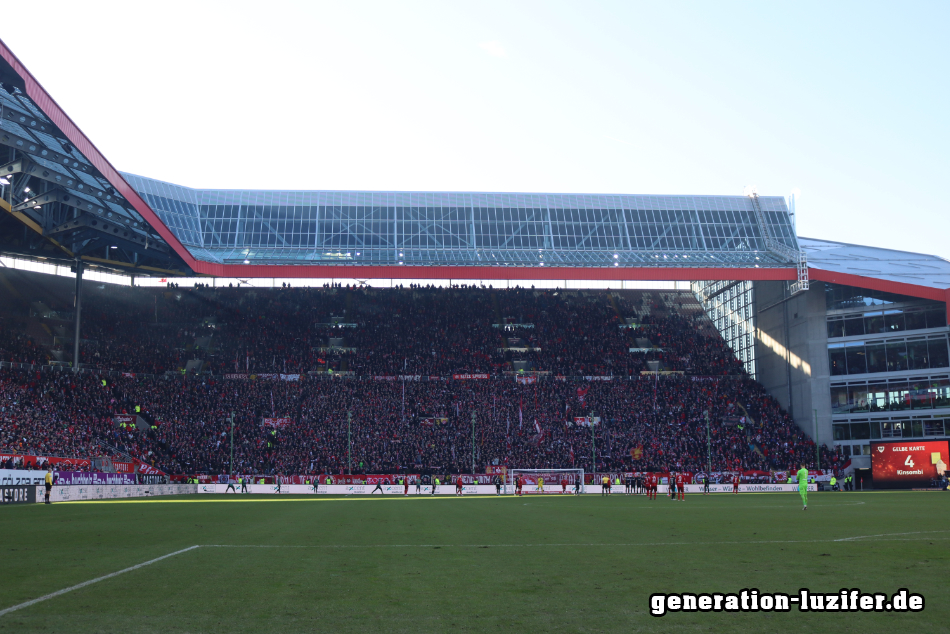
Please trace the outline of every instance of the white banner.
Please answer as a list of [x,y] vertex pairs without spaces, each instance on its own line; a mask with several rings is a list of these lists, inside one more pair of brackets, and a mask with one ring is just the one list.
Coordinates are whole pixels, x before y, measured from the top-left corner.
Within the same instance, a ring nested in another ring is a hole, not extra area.
[[[197,485],[191,484],[158,484],[154,485],[88,485],[54,486],[51,492],[51,502],[62,502],[82,500],[112,499],[191,494],[197,493]],[[45,499],[45,486],[37,486],[37,502],[42,503]]]
[[[739,484],[739,493],[785,492],[790,493],[798,493],[798,484]],[[709,493],[733,493],[733,484],[716,484],[710,483],[709,488]],[[703,493],[704,489],[704,485],[700,484],[686,484],[686,493],[691,494]],[[658,492],[665,494],[668,490],[668,485],[658,485]],[[817,485],[814,484],[807,485],[809,492],[817,492]],[[614,485],[614,492],[623,486]]]
[[[280,488],[280,495],[404,495],[404,485],[381,485],[378,490],[375,484],[341,485],[318,484],[315,491],[314,485],[283,484]],[[739,493],[769,492],[798,492],[798,484],[741,484]],[[241,494],[242,488],[240,484],[234,484],[234,493],[228,490],[228,484],[198,484],[196,492],[207,494]],[[463,495],[494,495],[496,490],[494,485],[463,485]],[[277,484],[248,484],[246,493],[255,494],[277,494]],[[432,495],[432,485],[422,485],[418,494],[414,483],[408,486],[408,495]],[[710,493],[732,493],[732,484],[710,484]],[[439,484],[436,495],[454,495],[456,491],[455,484]],[[545,485],[543,494],[562,494],[562,486],[558,485]],[[584,494],[601,494],[601,485],[585,485]],[[703,485],[686,485],[686,493],[697,494],[703,492]],[[540,493],[535,485],[525,485],[523,489],[524,495],[536,495]],[[612,484],[611,495],[624,495],[624,485]],[[513,485],[501,486],[502,493],[512,494],[514,489]],[[658,485],[658,492],[665,495],[668,490],[668,485]],[[568,484],[565,494],[573,494],[573,486]],[[816,485],[810,484],[807,489],[811,492],[817,491]]]
[[46,470],[20,470],[0,469],[0,485],[4,486],[30,484],[43,485],[45,481]]

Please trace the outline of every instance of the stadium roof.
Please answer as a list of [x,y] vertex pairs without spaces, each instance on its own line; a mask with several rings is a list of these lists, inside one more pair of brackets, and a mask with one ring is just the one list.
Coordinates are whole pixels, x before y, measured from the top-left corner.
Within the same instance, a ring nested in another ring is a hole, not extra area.
[[950,302],[950,261],[936,256],[801,237],[800,246],[807,255],[811,280],[843,284]]
[[272,264],[340,264],[384,266],[427,266],[688,267],[788,267],[798,248],[783,197],[753,198],[742,196],[654,196],[510,193],[197,190],[132,175],[122,174],[195,258],[219,264],[263,263]]
[[9,159],[0,170],[12,183],[0,233],[0,248],[7,252],[54,258],[76,258],[150,274],[191,273],[238,277],[346,277],[564,279],[684,279],[734,277],[737,269],[756,279],[794,279],[799,249],[783,197],[709,196],[660,196],[414,192],[263,191],[197,190],[117,172],[6,47],[0,42],[0,144],[9,147]]
[[[515,193],[201,190],[118,172],[69,118],[4,43],[0,41],[0,144],[9,151],[6,160],[0,147],[0,177],[10,182],[0,203],[0,252],[52,259],[76,259],[141,275],[195,274],[229,277],[389,278],[659,280],[796,280],[801,249],[783,197],[735,196],[671,196]],[[812,240],[802,243],[814,278],[945,300],[950,294],[946,260],[925,256]]]

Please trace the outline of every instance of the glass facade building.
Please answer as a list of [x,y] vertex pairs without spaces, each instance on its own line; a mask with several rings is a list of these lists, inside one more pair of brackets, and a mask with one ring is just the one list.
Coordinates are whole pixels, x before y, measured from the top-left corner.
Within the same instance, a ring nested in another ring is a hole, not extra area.
[[691,289],[719,332],[742,363],[751,377],[756,378],[755,327],[755,307],[754,286],[751,281],[701,281],[691,283]]
[[886,439],[943,437],[950,434],[950,347],[945,304],[896,294],[836,284],[825,284],[828,368],[831,376],[830,393],[834,443],[847,455],[865,454],[872,440]]

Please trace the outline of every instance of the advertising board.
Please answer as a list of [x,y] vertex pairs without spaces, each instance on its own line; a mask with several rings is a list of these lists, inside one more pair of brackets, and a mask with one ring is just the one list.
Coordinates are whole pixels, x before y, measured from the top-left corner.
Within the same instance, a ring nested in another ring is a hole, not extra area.
[[929,486],[932,480],[943,473],[938,473],[938,468],[947,469],[950,462],[948,454],[948,440],[935,441],[905,440],[896,442],[879,442],[871,443],[872,464],[872,475],[875,488],[908,488]]

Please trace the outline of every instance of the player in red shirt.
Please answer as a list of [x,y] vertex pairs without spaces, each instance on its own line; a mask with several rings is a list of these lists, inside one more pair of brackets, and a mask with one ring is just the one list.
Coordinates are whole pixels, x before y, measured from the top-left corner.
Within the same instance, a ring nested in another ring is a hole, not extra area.
[[408,476],[403,478],[404,486],[404,496],[408,496],[409,484],[409,480]]
[[515,481],[516,495],[521,497],[522,493],[522,479],[520,475],[515,477]]
[[657,483],[656,476],[654,473],[650,473],[647,477],[647,495],[648,499],[654,500],[656,499]]
[[456,494],[457,496],[461,496],[463,492],[463,483],[460,475],[457,475],[456,480]]
[[566,494],[566,488],[568,483],[566,479],[567,478],[562,478],[561,482],[562,490],[562,494]]
[[678,498],[677,499],[681,501],[685,501],[685,475],[682,473],[677,473],[675,479],[677,491]]
[[740,475],[737,471],[733,478],[733,493],[738,495],[739,491],[740,479]]

